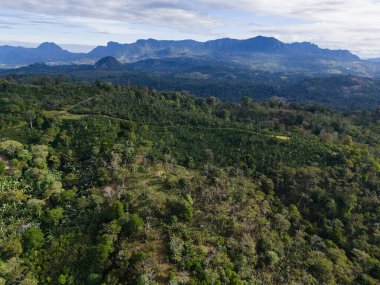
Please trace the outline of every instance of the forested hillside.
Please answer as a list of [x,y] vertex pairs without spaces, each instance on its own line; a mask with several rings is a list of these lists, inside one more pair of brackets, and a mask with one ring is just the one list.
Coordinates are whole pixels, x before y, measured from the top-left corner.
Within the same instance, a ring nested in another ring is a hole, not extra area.
[[321,73],[314,74],[305,72],[273,72],[263,71],[258,67],[250,68],[234,63],[230,63],[222,60],[178,58],[162,59],[151,59],[129,64],[123,64],[112,57],[107,57],[100,60],[93,65],[68,65],[50,66],[43,64],[35,64],[17,69],[9,70],[0,70],[0,78],[16,81],[20,83],[32,83],[73,82],[83,82],[94,83],[99,80],[113,84],[137,86],[146,86],[153,89],[170,91],[187,92],[193,95],[206,98],[212,96],[222,100],[236,102],[246,96],[256,101],[263,101],[275,97],[281,97],[290,102],[318,104],[323,104],[344,111],[375,109],[380,106],[380,80],[376,78],[339,74],[327,76]]
[[179,92],[161,92],[146,88],[127,87],[98,81],[94,84],[84,83],[66,83],[62,80],[43,79],[33,84],[22,84],[9,80],[0,81],[0,284],[73,284],[77,285],[160,284],[232,284],[380,284],[380,109],[344,113],[319,105],[302,105],[274,99],[259,103],[244,96],[240,102],[224,102],[214,97],[202,98]]

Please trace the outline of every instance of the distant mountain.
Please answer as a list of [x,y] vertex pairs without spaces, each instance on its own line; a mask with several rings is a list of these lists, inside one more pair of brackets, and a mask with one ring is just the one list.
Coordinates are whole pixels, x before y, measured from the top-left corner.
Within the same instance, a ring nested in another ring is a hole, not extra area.
[[224,56],[228,57],[233,56],[246,56],[250,54],[253,56],[259,54],[274,55],[288,57],[317,57],[323,59],[331,59],[339,61],[358,61],[360,58],[346,50],[338,50],[320,49],[317,45],[310,43],[299,43],[287,44],[271,37],[258,36],[254,38],[243,40],[231,39],[227,38],[204,42],[199,42],[191,40],[179,41],[161,41],[152,39],[144,40],[140,40],[131,44],[121,44],[114,42],[110,42],[105,46],[101,46],[96,48],[87,55],[91,58],[98,58],[108,56],[113,56],[122,61],[130,62],[140,60],[151,58],[194,56],[206,56],[215,57]]
[[97,70],[119,70],[122,68],[122,64],[115,58],[111,56],[106,56],[108,57],[105,57],[96,62],[94,66]]
[[366,61],[373,63],[380,63],[380,58],[371,58],[373,59],[369,59]]
[[93,64],[83,65],[58,65],[52,66],[44,64],[35,64],[15,69],[0,70],[0,79],[15,80],[26,83],[39,82],[41,77],[47,75],[54,79],[60,78],[63,73],[68,81],[83,82],[83,81],[92,82],[99,80],[123,85],[144,86],[158,90],[183,91],[202,97],[212,96],[229,101],[238,101],[245,96],[250,97],[257,101],[269,99],[274,96],[284,98],[290,102],[317,103],[332,106],[341,110],[373,109],[380,106],[380,79],[347,75],[310,74],[302,72],[295,73],[291,71],[278,73],[259,70],[253,70],[242,65],[228,62],[206,59],[190,58],[186,57],[180,58],[150,59],[132,63],[123,64],[113,57],[105,57]]
[[[88,55],[91,58],[98,59],[107,56],[113,56],[122,61],[127,62],[131,62],[151,58],[159,58],[196,55],[196,54],[201,55],[198,50],[202,43],[191,40],[175,41],[160,41],[152,39],[146,40],[138,40],[137,42],[130,44],[122,44],[115,42],[110,42],[105,46],[100,46],[91,51]],[[194,53],[197,49],[198,53]]]
[[35,63],[68,63],[76,61],[80,61],[86,63],[91,63],[107,56],[111,56],[122,62],[134,62],[147,59],[155,59],[181,57],[204,57],[218,59],[223,59],[227,61],[246,61],[250,64],[261,63],[271,63],[282,66],[282,63],[288,59],[295,63],[295,58],[311,61],[326,60],[341,62],[351,62],[360,61],[359,57],[346,50],[335,50],[323,49],[314,44],[306,42],[302,43],[284,43],[272,37],[268,37],[258,36],[258,37],[242,40],[225,38],[203,42],[199,42],[192,40],[184,40],[178,41],[146,39],[148,40],[139,40],[131,44],[122,44],[115,42],[110,42],[105,46],[98,46],[87,54],[81,53],[72,53],[63,49],[54,43],[43,43],[36,48],[30,48],[6,46],[0,46],[0,64],[7,65],[25,65]]
[[240,53],[244,52],[263,53],[283,53],[286,49],[286,44],[272,37],[267,37],[259,36],[254,38],[243,40],[230,39],[228,38],[209,41],[204,43],[204,47],[211,52],[228,53]]
[[286,44],[286,51],[288,54],[292,54],[296,56],[302,55],[305,56],[320,56],[334,59],[338,59],[350,61],[357,61],[361,59],[347,50],[332,50],[319,48],[318,46],[309,42],[303,42],[301,43],[296,43]]
[[11,46],[0,46],[0,64],[17,65],[23,65],[37,63],[60,62],[67,62],[77,60],[82,58],[87,55],[80,53],[72,53],[68,51],[64,50],[56,44],[52,43],[45,42],[40,45],[36,48],[13,47]]

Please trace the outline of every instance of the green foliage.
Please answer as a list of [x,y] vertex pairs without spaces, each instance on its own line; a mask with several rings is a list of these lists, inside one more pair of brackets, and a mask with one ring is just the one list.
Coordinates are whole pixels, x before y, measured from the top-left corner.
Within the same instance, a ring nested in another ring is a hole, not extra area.
[[[167,201],[167,206],[169,209],[170,215],[174,215],[184,220],[189,221],[192,219],[193,215],[193,209],[191,201],[192,200],[180,198],[172,198]],[[188,197],[191,199],[190,195]]]
[[0,93],[0,150],[3,169],[0,176],[0,282],[12,284],[278,284],[378,284],[380,279],[380,249],[379,152],[380,146],[379,111],[340,113],[321,106],[289,104],[277,98],[261,104],[246,98],[240,103],[228,103],[215,98],[203,99],[180,93],[151,91],[145,88],[129,88],[100,82],[96,85],[66,83],[56,84],[52,82],[43,86],[9,83]]
[[183,255],[185,247],[185,243],[184,242],[181,238],[176,236],[172,236],[170,239],[169,248],[170,246],[170,251],[171,255],[170,256],[172,261],[178,263],[180,263],[182,260]]
[[6,172],[6,163],[4,161],[0,160],[0,175],[4,175]]
[[20,151],[23,149],[23,145],[19,142],[10,140],[5,140],[7,141],[0,142],[0,153],[8,156],[12,158],[13,157]]
[[100,262],[104,262],[114,250],[111,237],[108,235],[102,235],[99,240],[99,241],[96,246],[96,256],[97,258]]
[[47,221],[51,224],[55,226],[57,226],[62,218],[64,217],[64,210],[61,208],[56,208],[48,211],[46,215]]
[[103,210],[102,216],[105,221],[109,221],[120,218],[123,216],[124,212],[124,206],[122,202],[118,200],[114,200],[110,205]]
[[94,273],[93,273],[88,276],[86,281],[86,285],[99,285],[101,284],[102,276],[98,274]]
[[23,244],[26,249],[29,250],[39,249],[44,243],[44,235],[40,228],[36,227],[29,227],[23,234]]
[[135,236],[142,232],[142,231],[144,228],[144,221],[136,214],[131,214],[128,218],[128,220],[126,224],[126,229],[127,233],[131,236]]

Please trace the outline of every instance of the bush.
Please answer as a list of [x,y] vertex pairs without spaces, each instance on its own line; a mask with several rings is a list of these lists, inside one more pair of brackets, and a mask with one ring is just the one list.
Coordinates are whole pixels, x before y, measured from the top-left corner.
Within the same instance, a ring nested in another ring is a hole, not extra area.
[[108,222],[122,217],[124,213],[124,205],[118,200],[114,200],[111,205],[105,208],[103,211],[102,217],[104,222]]
[[63,217],[64,210],[61,208],[54,208],[56,209],[52,209],[47,212],[47,220],[50,224],[55,225],[55,226],[59,224],[60,221]]
[[20,143],[20,142],[9,140],[1,142],[0,143],[0,153],[2,154],[13,158],[16,154],[18,151],[23,149],[23,144]]
[[114,248],[112,242],[112,241],[109,235],[102,235],[100,238],[99,242],[96,246],[96,251],[98,260],[102,262],[105,261],[114,250]]
[[101,284],[102,278],[102,276],[100,274],[92,273],[89,275],[88,276],[86,281],[86,285],[97,285]]
[[4,175],[6,172],[6,166],[5,162],[0,160],[0,175]]
[[167,203],[169,209],[170,215],[174,215],[184,220],[189,221],[192,219],[193,215],[193,208],[191,204],[191,201],[188,197],[186,200],[177,198],[172,198],[174,199],[169,199]]
[[144,221],[136,214],[131,214],[128,221],[126,225],[126,230],[129,235],[136,235],[140,233],[143,230],[144,226]]
[[44,240],[44,235],[40,228],[36,227],[29,227],[23,234],[23,243],[24,247],[28,250],[38,249],[43,246]]

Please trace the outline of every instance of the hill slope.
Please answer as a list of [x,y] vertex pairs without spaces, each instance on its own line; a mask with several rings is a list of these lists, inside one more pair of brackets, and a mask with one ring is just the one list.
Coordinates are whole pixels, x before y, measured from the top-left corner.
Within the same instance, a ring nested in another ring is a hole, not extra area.
[[380,84],[379,80],[372,78],[348,75],[327,75],[286,72],[270,72],[259,70],[255,70],[237,63],[231,63],[221,60],[185,58],[152,59],[126,64],[122,64],[112,57],[107,57],[100,60],[94,65],[74,65],[52,66],[38,64],[11,70],[0,71],[0,76],[12,78],[21,82],[32,82],[40,81],[43,74],[61,80],[63,74],[66,81],[82,81],[93,82],[100,80],[117,84],[143,86],[160,90],[177,91],[186,91],[197,96],[206,97],[212,96],[229,101],[240,101],[242,97],[247,96],[257,101],[269,99],[273,97],[281,97],[291,102],[324,104],[342,110],[351,110],[374,109],[380,106]]
[[150,91],[145,88],[130,88],[99,82],[95,85],[45,82],[23,85],[2,80],[0,84],[0,154],[13,165],[9,174],[0,165],[0,282],[7,284],[211,284],[378,284],[380,279],[380,248],[378,222],[380,218],[379,179],[380,170],[379,151],[380,144],[379,111],[342,114],[319,106],[289,105],[281,100],[255,103],[246,98],[240,103],[227,103],[214,98],[203,99],[180,93]]

